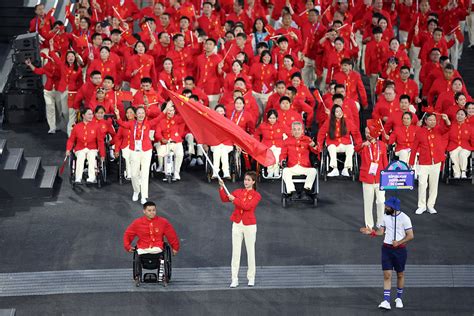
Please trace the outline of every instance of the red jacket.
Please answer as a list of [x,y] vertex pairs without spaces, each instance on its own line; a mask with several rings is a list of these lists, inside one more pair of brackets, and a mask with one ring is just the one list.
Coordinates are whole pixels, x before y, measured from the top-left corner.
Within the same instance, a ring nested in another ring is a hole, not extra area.
[[419,90],[418,85],[413,79],[409,79],[405,82],[404,82],[400,79],[395,81],[395,87],[398,96],[405,94],[409,96],[411,104],[415,104],[415,98],[419,96]]
[[359,100],[361,107],[366,108],[368,105],[367,98],[367,94],[360,75],[357,71],[351,71],[347,76],[344,72],[340,71],[335,74],[333,78],[337,83],[341,84],[345,84],[346,88],[346,97],[350,98],[354,100]]
[[365,58],[365,71],[367,75],[376,74],[380,73],[383,69],[383,65],[385,64],[384,58],[387,54],[389,50],[389,45],[386,41],[382,40],[380,42],[376,42],[372,40],[366,44]]
[[379,100],[376,104],[372,114],[372,118],[375,119],[383,119],[385,117],[389,118],[392,114],[393,113],[400,109],[399,101],[398,101],[396,97],[393,101],[389,102],[385,100],[385,98],[381,97],[383,98],[379,98]]
[[448,142],[447,151],[451,151],[459,147],[470,151],[474,150],[474,128],[467,122],[460,124],[456,121],[451,126],[448,135]]
[[157,117],[157,118],[150,120],[145,119],[142,123],[135,120],[129,121],[123,121],[120,119],[117,120],[117,123],[123,128],[130,130],[132,134],[132,140],[129,147],[133,152],[135,149],[135,140],[142,140],[142,151],[147,151],[152,149],[152,144],[149,135],[150,130],[153,130],[156,124],[161,117]]
[[71,134],[68,139],[66,148],[69,152],[74,148],[75,152],[86,148],[91,150],[98,149],[101,157],[105,157],[105,144],[104,139],[105,135],[102,133],[100,125],[94,122],[84,123],[86,122],[80,122],[73,127]]
[[65,90],[72,91],[78,91],[83,84],[82,75],[82,69],[79,65],[76,71],[73,66],[66,65],[65,57],[59,58],[53,50],[50,54],[57,66],[59,70],[60,74],[60,78],[56,88],[57,91],[62,92],[67,91]]
[[273,125],[267,122],[260,124],[255,133],[255,137],[260,141],[260,137],[262,143],[267,146],[270,147],[274,145],[280,148],[283,146],[283,135],[285,132],[287,136],[290,135],[291,131],[281,123],[277,121]]
[[297,121],[303,123],[303,120],[301,114],[291,109],[285,111],[281,109],[277,109],[279,123],[280,121],[286,128],[291,129],[291,126],[293,122]]
[[[380,182],[380,171],[386,169],[388,165],[387,150],[386,144],[378,139],[377,141],[369,146],[362,146],[361,144],[355,147],[355,150],[360,154],[361,158],[361,164],[359,176],[359,180],[364,183],[375,184]],[[370,165],[373,162],[378,164],[376,175],[369,174]]]
[[[321,148],[325,141],[326,146],[333,145],[337,146],[341,144],[346,145],[352,144],[356,145],[361,143],[362,141],[361,135],[358,128],[350,120],[346,120],[346,134],[342,135],[341,127],[340,126],[341,124],[339,120],[336,120],[336,125],[335,138],[331,139],[329,135],[329,129],[330,119],[327,119],[321,128],[318,133],[318,144]],[[352,135],[352,140],[350,139]]]
[[173,116],[175,117],[169,118],[166,116],[160,120],[156,126],[155,137],[155,141],[159,141],[162,143],[170,139],[176,143],[180,143],[183,141],[185,126],[183,119],[178,115]]
[[[402,120],[404,112],[400,110],[391,113],[387,121],[384,126],[386,133],[390,133],[390,131],[394,130],[399,127],[403,127],[403,123]],[[418,118],[415,113],[412,113],[412,120],[411,125],[416,125],[418,121]]]
[[[126,76],[131,78],[130,83],[130,87],[137,90],[140,89],[141,81],[142,78],[147,77],[151,78],[154,85],[157,86],[156,78],[157,78],[155,63],[154,58],[147,54],[140,55],[136,54],[130,58],[127,62]],[[132,77],[132,72],[137,70],[139,71]]]
[[[257,206],[261,199],[261,194],[254,190],[238,189],[234,191],[233,190],[232,194],[235,198],[233,202],[235,207],[233,212],[230,218],[232,222],[239,223],[242,221],[243,225],[255,225],[256,223],[255,210]],[[219,192],[222,202],[230,202],[226,193],[224,189],[220,187]]]
[[309,145],[312,141],[310,137],[304,135],[297,139],[293,136],[289,136],[283,143],[282,150],[280,156],[280,162],[288,158],[288,167],[292,167],[296,165],[299,165],[303,167],[310,168],[312,167],[309,157],[310,155],[310,151],[317,153],[317,149]]
[[119,127],[118,131],[115,138],[115,152],[117,153],[122,149],[129,147],[131,138],[132,136],[131,130],[121,127]]
[[251,69],[249,74],[252,78],[253,90],[258,93],[269,93],[273,90],[275,81],[277,80],[277,73],[273,64],[266,64],[260,63],[253,66]]
[[205,54],[201,54],[196,60],[197,68],[197,86],[204,90],[205,93],[209,95],[215,95],[221,93],[222,81],[221,74],[218,73],[218,65],[222,59],[220,55],[214,54],[207,56]]
[[134,220],[130,226],[129,225],[124,234],[123,241],[125,250],[129,251],[132,247],[131,245],[134,239],[138,236],[137,247],[139,249],[143,249],[155,247],[160,247],[163,251],[163,237],[166,237],[173,250],[179,251],[180,245],[179,239],[172,225],[165,218],[156,216],[150,220],[145,215],[139,218]]
[[447,133],[449,129],[445,124],[441,124],[432,129],[426,127],[419,128],[416,134],[414,142],[411,148],[410,159],[409,161],[410,165],[414,165],[416,153],[419,153],[419,165],[429,165],[436,164],[445,160],[446,139],[443,135]]
[[401,125],[394,128],[394,129],[390,136],[389,140],[389,144],[396,144],[396,152],[404,149],[410,149],[413,143],[415,138],[416,132],[418,130],[418,126],[414,125],[406,126]]
[[90,105],[92,101],[95,97],[98,86],[94,85],[90,80],[88,82],[81,86],[81,87],[78,91],[74,99],[74,102],[72,108],[79,110],[81,106],[81,103],[84,99],[85,107],[90,107]]
[[58,84],[61,77],[60,71],[58,65],[51,61],[42,67],[35,67],[34,72],[35,74],[42,75],[46,75],[47,80],[44,86],[44,89],[50,91],[57,89]]

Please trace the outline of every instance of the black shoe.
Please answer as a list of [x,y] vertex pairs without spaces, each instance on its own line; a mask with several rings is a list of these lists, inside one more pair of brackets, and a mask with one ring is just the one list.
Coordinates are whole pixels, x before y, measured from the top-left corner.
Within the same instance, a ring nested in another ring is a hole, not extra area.
[[311,190],[305,189],[304,189],[301,194],[301,199],[306,200],[310,200],[312,195],[312,194]]
[[296,191],[294,191],[290,193],[289,192],[289,196],[291,200],[294,200],[298,198],[298,195]]

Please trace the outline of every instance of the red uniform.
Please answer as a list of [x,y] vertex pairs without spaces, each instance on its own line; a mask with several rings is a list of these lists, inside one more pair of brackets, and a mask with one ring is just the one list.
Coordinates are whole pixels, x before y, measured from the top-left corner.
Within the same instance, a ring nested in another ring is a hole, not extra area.
[[265,123],[260,124],[255,133],[255,137],[259,140],[265,145],[269,147],[275,146],[281,148],[283,144],[283,134],[290,135],[291,131],[286,127],[277,121],[273,125],[268,122],[263,122]]
[[414,142],[415,136],[417,131],[419,127],[415,125],[411,125],[407,127],[402,125],[394,128],[394,129],[390,136],[389,140],[389,144],[396,144],[396,151],[398,151],[411,148]]
[[394,111],[395,112],[400,109],[399,101],[396,99],[390,102],[386,101],[385,98],[380,98],[375,107],[372,114],[372,118],[375,119],[381,119],[383,120],[386,116],[387,120],[391,115]]
[[98,150],[101,157],[105,157],[105,150],[104,135],[101,131],[101,127],[97,123],[93,122],[80,122],[73,127],[71,134],[68,139],[66,147],[67,150],[70,151],[74,148],[75,152],[86,148],[93,150]]
[[[385,169],[388,165],[387,150],[386,144],[378,139],[375,143],[371,143],[370,146],[364,146],[360,145],[355,147],[355,150],[360,154],[361,158],[361,164],[359,176],[359,180],[364,183],[373,184],[379,183],[380,175],[380,171]],[[369,174],[371,163],[377,163],[378,165],[377,171],[375,175]]]
[[228,111],[228,118],[238,126],[245,130],[248,134],[253,135],[255,131],[255,124],[256,126],[255,117],[250,113],[252,112],[243,110],[239,112],[235,110],[231,111]]
[[96,91],[99,86],[95,85],[90,81],[81,86],[81,87],[77,92],[76,97],[75,95],[74,100],[72,108],[79,110],[81,106],[81,102],[84,101],[85,107],[90,107],[90,105],[94,99],[96,95]]
[[409,161],[410,165],[414,165],[416,153],[419,153],[419,165],[429,165],[436,164],[445,160],[446,141],[443,135],[449,131],[448,127],[443,124],[442,125],[438,125],[434,128],[428,128],[425,126],[418,129],[415,138],[414,142],[411,148],[410,159]]
[[293,136],[289,136],[285,141],[284,139],[282,150],[280,156],[280,162],[288,158],[287,165],[290,168],[296,165],[300,165],[301,167],[312,168],[311,163],[309,158],[310,152],[318,153],[316,149],[310,145],[312,141],[310,137],[303,135],[297,139]]
[[213,54],[206,56],[206,54],[203,54],[198,57],[196,61],[197,65],[197,86],[204,90],[205,93],[209,95],[216,95],[220,93],[222,85],[222,76],[218,72],[218,65],[222,59],[219,55]]
[[185,125],[183,119],[179,115],[175,115],[175,116],[171,118],[167,117],[167,116],[160,120],[156,126],[155,133],[155,140],[160,141],[164,144],[168,140],[170,139],[176,143],[182,143],[185,132]]
[[252,78],[252,86],[254,91],[258,93],[268,93],[272,91],[274,87],[274,84],[277,78],[277,73],[273,64],[266,64],[260,63],[253,66],[250,71],[249,76],[253,77]]
[[387,54],[389,50],[389,46],[387,42],[383,40],[376,42],[375,40],[371,40],[366,46],[365,57],[365,71],[368,75],[373,74],[377,74],[382,72],[384,63],[385,63],[384,58]]
[[[391,113],[387,121],[384,126],[384,128],[387,134],[391,131],[403,126],[402,118],[404,113],[400,110],[398,110]],[[418,121],[418,118],[415,113],[412,113],[412,120],[411,125],[416,125]]]
[[337,83],[341,84],[345,84],[346,88],[346,96],[351,99],[356,100],[360,100],[360,105],[364,108],[368,107],[367,96],[366,91],[359,73],[355,71],[350,71],[348,75],[341,71],[332,76]]
[[302,116],[297,112],[291,109],[287,110],[283,110],[280,108],[281,109],[277,109],[279,123],[280,121],[286,128],[291,129],[291,126],[293,122],[297,121],[303,123]]
[[119,127],[115,139],[115,150],[114,148],[115,153],[119,153],[120,150],[129,147],[132,135],[131,130],[125,128]]
[[117,123],[123,128],[130,130],[132,134],[132,140],[129,149],[134,152],[135,149],[135,141],[140,141],[141,139],[142,145],[142,151],[147,151],[153,149],[152,143],[149,136],[149,132],[154,129],[156,124],[161,117],[156,118],[151,120],[146,119],[141,122],[135,120],[129,121],[123,121],[120,119],[117,120]]
[[[350,120],[346,120],[346,134],[342,135],[341,124],[340,120],[336,120],[335,129],[334,140],[329,135],[329,126],[331,120],[327,119],[321,128],[318,133],[318,144],[321,148],[325,142],[326,146],[333,145],[337,146],[341,144],[346,145],[354,144],[354,145],[362,143],[362,139],[359,130]],[[352,135],[353,140],[350,139]]]
[[[152,56],[145,54],[141,55],[135,54],[127,61],[127,65],[126,76],[131,78],[130,87],[137,90],[140,89],[141,79],[145,77],[151,78],[155,86],[157,85],[156,78],[156,71],[154,59]],[[133,77],[131,72],[138,71]]]
[[138,237],[137,248],[142,249],[157,247],[164,250],[163,239],[164,236],[170,244],[173,250],[179,251],[180,243],[177,235],[172,225],[165,218],[156,216],[150,220],[145,216],[135,219],[125,232],[123,240],[125,250],[130,251],[132,248],[131,244],[136,236]]
[[397,95],[407,94],[410,98],[410,102],[413,104],[415,100],[419,95],[419,90],[418,85],[413,79],[409,79],[405,82],[400,79],[395,81],[395,90],[397,91]]
[[470,151],[474,150],[474,128],[467,122],[460,123],[456,121],[451,126],[448,135],[448,142],[447,151],[451,151],[459,147]]
[[[259,203],[261,199],[261,195],[256,191],[252,189],[251,190],[243,189],[238,189],[232,192],[232,194],[235,198],[233,203],[235,207],[233,212],[230,218],[232,222],[238,223],[242,222],[244,226],[245,225],[255,225],[256,223],[255,210]],[[222,201],[225,202],[230,202],[230,201],[224,189],[220,187],[219,192]]]

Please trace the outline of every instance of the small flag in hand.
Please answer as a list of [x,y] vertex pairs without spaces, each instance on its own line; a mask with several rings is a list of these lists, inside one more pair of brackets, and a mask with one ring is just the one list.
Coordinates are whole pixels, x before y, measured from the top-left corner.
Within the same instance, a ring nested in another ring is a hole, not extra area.
[[65,167],[68,157],[67,155],[64,159],[62,164],[59,170],[59,174],[61,177],[64,172]]
[[367,122],[367,127],[369,128],[370,134],[373,138],[378,138],[382,132],[383,128],[381,121],[378,119],[368,119]]

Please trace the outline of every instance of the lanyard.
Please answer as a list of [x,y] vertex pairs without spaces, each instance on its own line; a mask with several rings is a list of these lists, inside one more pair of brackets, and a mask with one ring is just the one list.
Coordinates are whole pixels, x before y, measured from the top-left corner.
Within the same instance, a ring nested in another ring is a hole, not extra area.
[[[141,129],[140,141],[142,142],[143,141],[143,137],[144,133],[145,122],[143,121]],[[136,141],[137,131],[138,121],[135,121],[134,136],[134,137]]]
[[[236,125],[239,125],[239,123],[241,119],[244,112],[244,111],[243,109],[240,113],[240,114],[237,120]],[[231,118],[232,122],[235,114],[235,110],[232,112]]]
[[[380,157],[380,145],[377,141],[377,157],[375,161],[376,162],[378,162]],[[371,161],[372,162],[374,162],[372,151],[372,143],[369,148],[369,153]]]

